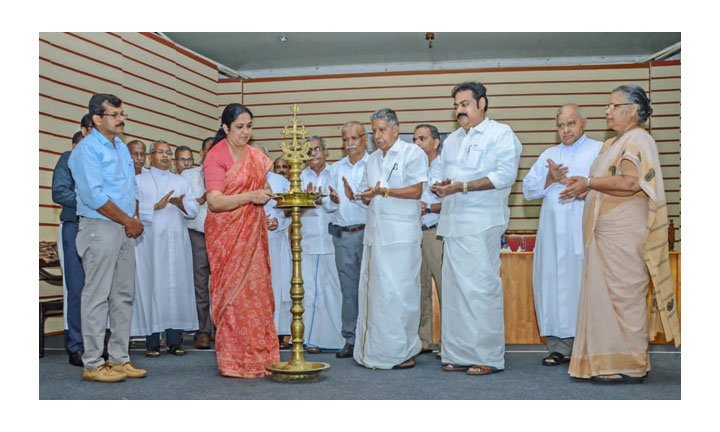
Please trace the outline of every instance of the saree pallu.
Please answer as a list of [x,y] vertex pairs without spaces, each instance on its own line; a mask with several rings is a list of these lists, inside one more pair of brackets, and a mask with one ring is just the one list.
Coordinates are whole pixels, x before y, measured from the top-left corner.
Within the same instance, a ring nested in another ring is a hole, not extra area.
[[[266,216],[262,206],[250,203],[231,211],[216,213],[208,211],[205,227],[208,256],[212,274],[210,287],[212,314],[217,330],[215,340],[219,373],[228,376],[248,378],[262,377],[270,374],[265,367],[280,361],[278,339],[273,318],[274,306],[266,220]],[[263,188],[270,161],[265,155],[249,146],[245,153],[227,172],[223,194],[231,195]]]
[[[626,174],[637,176],[642,191],[628,197],[618,197],[591,190],[586,197],[583,226],[585,253],[576,335],[569,370],[571,377],[586,378],[599,375],[624,374],[631,376],[644,376],[650,369],[648,342],[659,331],[664,331],[667,340],[674,340],[676,346],[680,345],[680,333],[668,256],[667,229],[667,212],[662,174],[656,144],[644,129],[638,128],[627,132],[619,139],[615,138],[606,141],[590,171],[592,177],[623,175],[622,167],[633,167]],[[650,277],[653,282],[652,304],[648,321],[647,288]]]

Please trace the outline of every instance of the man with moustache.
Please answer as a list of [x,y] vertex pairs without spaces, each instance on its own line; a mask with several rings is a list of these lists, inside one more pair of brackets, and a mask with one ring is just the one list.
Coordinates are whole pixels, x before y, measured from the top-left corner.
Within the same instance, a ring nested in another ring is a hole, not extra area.
[[[430,192],[430,186],[427,181],[423,186],[423,190],[421,198],[421,226],[423,237],[421,245],[422,256],[421,273],[421,309],[419,334],[422,344],[422,352],[429,352],[437,348],[433,340],[432,280],[436,283],[438,299],[442,305],[442,279],[441,275],[443,242],[441,237],[437,236],[436,230],[440,212],[442,207],[442,199]],[[415,127],[414,136],[414,141],[425,153],[429,161],[428,172],[442,162],[439,156],[441,145],[439,132],[435,126],[427,124],[421,124]]]
[[[90,381],[115,382],[130,378],[146,377],[147,372],[132,365],[129,358],[129,337],[134,289],[135,257],[134,239],[143,232],[143,224],[134,217],[138,192],[128,147],[117,137],[124,132],[125,116],[120,98],[110,94],[94,94],[89,101],[89,112],[92,116],[93,129],[70,154],[69,167],[76,183],[77,199],[77,213],[80,218],[76,245],[83,264],[85,279],[81,302],[81,316],[84,352],[82,358],[84,366],[83,378]],[[108,343],[109,362],[102,360],[105,331],[109,320],[111,333]]]
[[[305,329],[304,338],[308,353],[314,354],[319,353],[324,349],[339,350],[345,345],[341,331],[342,323],[341,319],[342,299],[335,259],[335,253],[332,237],[327,230],[331,215],[320,206],[315,208],[304,209],[302,215],[301,240],[302,254],[302,275],[305,293],[303,300]],[[310,144],[307,166],[300,174],[303,189],[307,192],[327,192],[331,179],[330,165],[326,163],[327,151],[323,137],[313,136],[307,140]]]
[[368,157],[366,150],[367,134],[362,124],[356,120],[343,124],[341,131],[342,142],[346,153],[345,157],[331,166],[328,187],[329,197],[323,200],[323,206],[325,210],[332,213],[328,230],[331,235],[335,253],[335,259],[342,295],[342,335],[345,340],[344,347],[335,354],[337,358],[352,358],[355,343],[358,312],[358,286],[362,259],[364,230],[367,218],[367,207],[353,191],[361,192],[366,189],[367,185],[362,184]]
[[364,246],[358,294],[357,342],[354,349],[353,358],[364,367],[385,369],[396,368],[401,369],[415,367],[415,357],[421,350],[421,342],[418,333],[420,318],[420,274],[421,258],[420,199],[422,192],[422,184],[427,180],[428,158],[418,146],[399,140],[399,123],[395,111],[386,108],[377,111],[370,117],[375,142],[379,149],[368,157],[363,183],[371,186],[361,193],[361,198],[368,206],[368,217],[363,242]]
[[150,147],[151,170],[136,177],[139,191],[138,210],[139,216],[145,227],[145,231],[138,239],[136,245],[138,257],[144,256],[149,258],[149,262],[137,262],[137,286],[133,310],[131,335],[147,335],[147,357],[157,357],[160,353],[160,332],[165,331],[167,340],[167,352],[176,355],[186,354],[180,343],[180,330],[190,331],[197,330],[198,324],[193,285],[191,245],[186,221],[197,216],[199,206],[188,182],[180,176],[169,171],[173,154],[168,143],[156,140]]
[[128,149],[130,152],[134,167],[135,175],[138,175],[149,170],[144,166],[147,154],[145,145],[142,141],[138,140],[133,140],[128,143]]
[[210,309],[210,296],[209,292],[210,270],[206,247],[204,227],[207,211],[205,184],[203,168],[202,164],[215,137],[208,137],[202,141],[199,152],[200,158],[200,166],[192,167],[193,159],[191,149],[180,147],[176,148],[176,165],[179,173],[189,184],[199,206],[197,217],[186,220],[190,239],[193,265],[193,276],[195,291],[195,298],[198,320],[198,330],[194,337],[195,349],[208,349],[212,346],[210,342],[213,330],[213,324]]
[[279,157],[273,162],[273,169],[274,173],[282,176],[289,180],[289,172],[291,168],[289,162]]
[[526,200],[542,199],[542,203],[533,263],[533,282],[535,307],[540,335],[546,337],[549,355],[543,359],[542,365],[555,366],[569,361],[575,335],[584,255],[583,246],[582,220],[584,199],[574,198],[560,201],[559,194],[566,188],[562,181],[570,176],[588,176],[590,168],[603,143],[588,138],[585,133],[586,119],[580,107],[574,104],[567,104],[560,107],[556,115],[556,124],[561,143],[547,149],[540,155],[523,180],[523,192]]
[[485,86],[476,82],[466,82],[456,86],[452,92],[457,120],[461,127],[445,139],[441,156],[443,163],[431,171],[431,190],[444,199],[436,234],[444,237],[444,248],[442,274],[443,286],[441,355],[444,371],[466,371],[470,375],[484,375],[504,370],[505,347],[502,282],[500,276],[500,241],[509,221],[508,199],[511,187],[515,181],[521,152],[521,144],[510,127],[485,117],[488,104]]

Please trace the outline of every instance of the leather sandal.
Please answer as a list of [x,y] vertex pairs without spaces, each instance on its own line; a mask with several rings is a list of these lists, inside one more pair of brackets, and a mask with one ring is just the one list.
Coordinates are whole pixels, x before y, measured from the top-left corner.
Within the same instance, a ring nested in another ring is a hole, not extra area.
[[467,370],[471,367],[469,366],[453,364],[446,364],[442,366],[443,371],[450,371],[448,372],[457,371],[465,371]]
[[156,357],[160,356],[160,350],[157,348],[147,348],[146,355],[148,357]]
[[556,366],[567,362],[571,359],[558,352],[552,352],[542,360],[542,365],[547,366]]
[[174,355],[178,356],[187,354],[186,353],[186,351],[181,347],[177,345],[169,345],[167,348],[167,352]]
[[416,364],[414,357],[413,357],[397,365],[393,366],[393,369],[406,369],[413,368]]
[[481,365],[474,365],[468,368],[466,373],[469,375],[486,375],[500,372],[504,369],[499,369],[491,366]]

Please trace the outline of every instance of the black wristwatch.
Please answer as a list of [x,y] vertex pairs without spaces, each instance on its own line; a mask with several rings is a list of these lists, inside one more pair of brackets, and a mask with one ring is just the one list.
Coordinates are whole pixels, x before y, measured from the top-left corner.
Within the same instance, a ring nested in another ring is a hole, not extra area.
[[432,209],[430,204],[427,204],[425,208],[425,214],[429,214],[432,213]]

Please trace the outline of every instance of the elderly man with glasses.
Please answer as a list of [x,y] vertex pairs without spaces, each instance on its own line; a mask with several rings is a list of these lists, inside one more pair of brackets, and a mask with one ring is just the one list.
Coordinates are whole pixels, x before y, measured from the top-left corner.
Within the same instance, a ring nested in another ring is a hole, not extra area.
[[[335,253],[332,237],[327,230],[331,215],[324,209],[318,207],[304,210],[302,216],[302,271],[305,293],[303,301],[305,330],[304,338],[308,353],[320,353],[323,349],[338,350],[344,346],[344,340],[341,333],[341,317],[342,299],[335,258]],[[306,168],[302,171],[300,177],[303,189],[307,192],[327,192],[331,179],[331,170],[326,161],[328,154],[323,137],[312,136],[308,140],[310,144],[309,157]]]
[[165,331],[167,340],[167,352],[176,355],[186,354],[180,343],[180,330],[193,331],[198,329],[193,280],[193,267],[191,247],[186,220],[197,217],[199,205],[187,180],[169,171],[173,154],[168,143],[164,141],[155,141],[150,146],[151,171],[136,176],[139,193],[138,208],[139,216],[145,227],[145,231],[136,241],[136,283],[137,287],[133,307],[131,334],[135,336],[147,335],[147,357],[156,357],[160,355],[160,332]]

